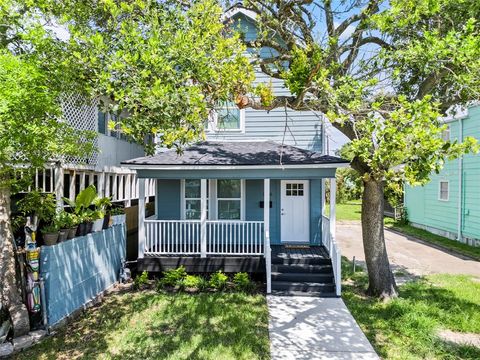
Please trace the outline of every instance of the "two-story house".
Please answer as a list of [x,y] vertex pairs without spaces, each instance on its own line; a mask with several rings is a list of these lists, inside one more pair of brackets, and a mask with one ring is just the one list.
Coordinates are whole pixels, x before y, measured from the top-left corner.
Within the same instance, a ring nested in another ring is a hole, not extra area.
[[[227,272],[241,271],[265,273],[268,293],[272,291],[302,294],[307,291],[323,295],[340,295],[340,256],[335,241],[335,172],[338,167],[347,166],[347,161],[323,153],[324,128],[322,115],[309,111],[295,111],[288,109],[276,109],[269,112],[249,109],[238,109],[235,104],[219,107],[209,123],[206,141],[185,148],[181,156],[174,151],[162,151],[153,156],[137,158],[121,163],[137,172],[140,183],[140,202],[144,189],[144,182],[152,179],[156,180],[155,215],[145,219],[143,203],[139,207],[139,236],[138,269],[156,272],[182,265],[191,272],[212,272],[220,269]],[[236,7],[226,12],[225,19],[244,30],[246,40],[254,40],[256,36],[256,15],[241,7]],[[282,81],[270,78],[260,71],[256,71],[256,82],[271,82],[275,94],[289,94]],[[325,179],[331,180],[330,218],[325,215]],[[264,56],[268,56],[268,49],[262,49]]]

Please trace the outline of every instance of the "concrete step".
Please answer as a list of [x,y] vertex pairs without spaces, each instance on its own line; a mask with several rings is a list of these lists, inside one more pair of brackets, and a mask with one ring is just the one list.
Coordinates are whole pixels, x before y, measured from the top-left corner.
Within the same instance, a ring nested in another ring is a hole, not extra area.
[[333,297],[337,297],[337,295],[333,292],[312,292],[294,291],[274,290],[272,289],[271,295],[278,296],[291,296],[312,297],[324,297],[328,298]]
[[272,272],[291,273],[311,273],[320,274],[320,273],[324,274],[333,272],[333,268],[330,264],[324,265],[294,265],[272,264]]
[[327,284],[333,284],[334,280],[333,273],[290,273],[278,272],[272,271],[272,281],[300,282],[318,283]]
[[333,283],[329,284],[320,283],[312,282],[300,282],[278,281],[272,281],[272,290],[290,291],[309,292],[330,293],[335,291],[335,286]]

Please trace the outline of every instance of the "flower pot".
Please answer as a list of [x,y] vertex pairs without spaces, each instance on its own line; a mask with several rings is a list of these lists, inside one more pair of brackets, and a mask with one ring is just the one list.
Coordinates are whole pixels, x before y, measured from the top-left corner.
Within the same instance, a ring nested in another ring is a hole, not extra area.
[[56,244],[59,237],[59,233],[58,232],[56,233],[49,233],[43,234],[44,245],[49,246],[54,245]]
[[110,217],[111,219],[110,215],[107,214],[103,219],[103,229],[107,229],[107,228],[112,225],[110,225]]
[[103,227],[104,219],[102,218],[94,221],[92,227],[92,232],[97,232],[102,231]]
[[116,225],[125,223],[126,215],[124,214],[120,215],[117,215],[113,216],[113,225]]
[[59,234],[58,242],[62,242],[66,240],[67,240],[68,235],[69,233],[69,229],[60,229]]
[[82,236],[86,235],[87,225],[86,223],[81,223],[78,225],[77,232],[77,236]]
[[88,234],[92,232],[93,224],[93,222],[87,222],[86,225],[86,234]]
[[74,227],[70,228],[67,236],[67,239],[71,239],[74,238],[77,232],[78,225]]

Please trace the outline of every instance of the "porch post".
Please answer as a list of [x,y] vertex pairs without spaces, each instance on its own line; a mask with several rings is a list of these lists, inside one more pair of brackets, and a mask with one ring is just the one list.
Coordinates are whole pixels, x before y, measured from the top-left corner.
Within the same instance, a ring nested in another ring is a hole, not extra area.
[[138,209],[138,258],[143,258],[145,249],[145,222],[144,224],[145,218],[145,179],[141,178],[139,181],[139,186]]
[[200,216],[201,224],[200,230],[201,232],[201,257],[206,257],[207,249],[207,229],[206,225],[207,217],[207,179],[201,179],[201,218]]
[[336,179],[331,177],[330,182],[330,234],[332,242],[335,241],[336,237]]
[[264,179],[264,248],[266,268],[267,293],[271,293],[271,259],[270,236],[269,228],[270,224],[270,179]]
[[[63,169],[60,164],[57,164],[55,170],[55,188],[56,200],[57,210],[59,210],[63,209],[63,205],[64,205],[62,197],[63,197],[64,193],[64,173]],[[45,182],[44,180],[43,186],[45,189]],[[43,169],[44,173],[45,175],[45,169],[44,171]]]

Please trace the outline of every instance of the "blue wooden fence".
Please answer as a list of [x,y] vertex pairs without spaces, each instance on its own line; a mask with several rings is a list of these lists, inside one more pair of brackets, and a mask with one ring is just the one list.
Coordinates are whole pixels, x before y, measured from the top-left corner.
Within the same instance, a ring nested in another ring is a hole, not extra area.
[[51,246],[42,246],[41,253],[40,273],[45,282],[45,292],[48,326],[54,325],[74,311],[80,308],[90,300],[113,284],[118,280],[121,261],[126,255],[126,228],[124,223],[113,226],[105,230],[79,237]]

